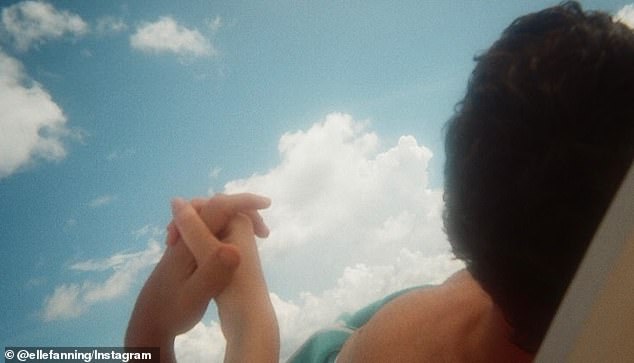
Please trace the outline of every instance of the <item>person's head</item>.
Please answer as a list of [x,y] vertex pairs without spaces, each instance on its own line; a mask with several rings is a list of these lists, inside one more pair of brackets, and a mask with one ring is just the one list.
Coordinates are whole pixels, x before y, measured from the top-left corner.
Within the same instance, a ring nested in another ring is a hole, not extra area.
[[466,262],[467,268],[502,310],[514,331],[513,342],[530,353],[536,351],[600,221],[634,156],[634,32],[604,13],[584,13],[577,3],[567,3],[516,19],[490,49],[478,57],[464,98],[446,127],[445,201],[445,229],[456,256]]

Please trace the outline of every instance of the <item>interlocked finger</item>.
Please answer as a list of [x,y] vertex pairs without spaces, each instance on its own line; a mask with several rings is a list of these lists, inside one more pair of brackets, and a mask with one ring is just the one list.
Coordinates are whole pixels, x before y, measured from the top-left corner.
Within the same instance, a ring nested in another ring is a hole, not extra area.
[[190,250],[199,266],[203,264],[208,258],[218,247],[220,243],[207,227],[191,204],[179,198],[172,200],[172,206],[174,223],[182,239]]
[[249,193],[243,193],[231,195],[218,194],[203,204],[199,212],[202,220],[206,223],[212,233],[217,236],[227,225],[230,220],[238,213],[245,213],[250,217],[255,227],[256,234],[260,237],[266,237],[268,234],[268,229],[257,211],[266,208],[270,207],[270,199]]

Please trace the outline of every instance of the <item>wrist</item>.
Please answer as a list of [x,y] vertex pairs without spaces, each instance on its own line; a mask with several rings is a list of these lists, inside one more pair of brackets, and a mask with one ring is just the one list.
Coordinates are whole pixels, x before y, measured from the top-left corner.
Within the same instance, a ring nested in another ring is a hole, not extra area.
[[228,300],[218,299],[217,306],[223,332],[228,342],[232,340],[239,341],[246,335],[255,336],[260,332],[267,334],[273,330],[278,332],[278,325],[274,309],[267,292],[259,294],[253,294],[231,297]]
[[243,317],[242,324],[238,326],[234,326],[235,329],[225,329],[224,323],[222,328],[227,342],[225,359],[225,363],[242,362],[248,362],[252,361],[277,363],[279,360],[280,340],[278,323],[272,308],[266,312],[262,311],[258,314],[251,314],[247,317]]

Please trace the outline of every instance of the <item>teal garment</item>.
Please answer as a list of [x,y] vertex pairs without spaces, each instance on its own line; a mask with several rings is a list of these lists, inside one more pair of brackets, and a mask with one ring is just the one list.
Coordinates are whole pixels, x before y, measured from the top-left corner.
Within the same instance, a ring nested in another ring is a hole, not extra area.
[[346,341],[354,332],[370,320],[374,314],[386,304],[397,297],[420,287],[414,287],[396,292],[369,305],[353,314],[345,314],[338,318],[335,326],[321,330],[312,335],[291,357],[288,361],[290,363],[334,363],[338,354]]

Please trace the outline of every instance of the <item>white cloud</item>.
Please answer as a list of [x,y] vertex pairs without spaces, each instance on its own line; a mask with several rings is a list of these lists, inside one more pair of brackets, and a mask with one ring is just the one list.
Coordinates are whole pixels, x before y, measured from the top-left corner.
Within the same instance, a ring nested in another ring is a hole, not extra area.
[[[410,136],[402,136],[392,147],[383,147],[379,136],[367,130],[368,122],[355,121],[350,115],[334,113],[307,129],[282,135],[279,144],[281,159],[277,166],[264,174],[230,182],[226,185],[225,192],[251,191],[272,197],[273,205],[263,214],[271,230],[269,238],[260,242],[260,251],[280,325],[282,340],[282,359],[287,358],[313,331],[332,325],[340,313],[353,311],[392,292],[407,287],[439,282],[464,265],[452,258],[442,227],[442,191],[428,187],[428,165],[433,153]],[[190,361],[192,350],[181,347],[207,344],[207,361],[222,361],[224,342],[214,339],[220,331],[216,321],[199,325],[195,334],[188,333],[177,340],[177,356],[184,361]],[[199,354],[194,361],[202,361]]]
[[66,35],[80,36],[88,32],[88,26],[80,16],[66,11],[61,11],[54,8],[51,4],[38,1],[23,1],[3,9],[2,14],[2,23],[4,27],[14,40],[18,49],[25,51],[30,48],[32,44],[42,44],[48,40],[58,39]]
[[88,49],[83,49],[80,51],[80,55],[85,58],[92,58],[94,55],[92,51]]
[[75,284],[67,284],[56,287],[54,293],[45,299],[45,306],[42,317],[43,317],[44,321],[50,321],[64,319],[69,319],[77,317],[86,311],[87,305],[82,302],[80,298],[81,289],[79,285]]
[[200,322],[195,325],[194,328],[184,335],[177,336],[175,342],[175,348],[177,361],[197,363],[198,362],[220,362],[224,361],[225,341],[224,337],[221,331],[219,323],[211,321],[209,325]]
[[[364,123],[354,121],[348,114],[329,114],[325,120],[312,126],[309,130],[285,134],[280,138],[279,149],[282,159],[277,167],[265,174],[231,182],[226,185],[227,192],[250,191],[270,196],[274,206],[264,214],[271,229],[271,236],[263,245],[263,257],[271,259],[278,255],[301,249],[312,248],[319,250],[338,247],[345,242],[348,249],[356,251],[354,256],[344,256],[345,262],[373,262],[378,255],[382,259],[395,256],[398,251],[385,255],[384,247],[395,243],[415,251],[423,245],[428,251],[438,252],[446,250],[445,236],[440,227],[442,210],[442,191],[428,188],[428,163],[433,155],[428,148],[418,145],[413,136],[402,136],[395,146],[381,152],[379,137],[374,133],[365,131]],[[338,264],[341,271],[347,264]]]
[[402,249],[398,257],[389,264],[368,266],[364,264],[359,264],[346,268],[334,287],[318,294],[306,292],[301,294],[298,299],[283,300],[272,293],[272,298],[279,321],[282,344],[281,359],[285,360],[315,331],[334,325],[337,318],[344,312],[355,312],[369,303],[377,300],[393,292],[424,283],[434,284],[442,282],[447,276],[463,267],[462,263],[454,260],[450,254],[443,254],[427,257],[421,252],[412,252],[407,249]]
[[97,33],[102,34],[106,34],[119,33],[125,31],[128,27],[122,18],[119,18],[111,16],[105,16],[98,18],[96,24],[96,28]]
[[148,236],[152,238],[159,238],[157,237],[164,233],[164,230],[154,225],[152,225],[148,224],[132,232],[132,235],[137,239]]
[[104,206],[109,204],[113,202],[116,198],[116,196],[112,195],[104,195],[97,197],[89,202],[89,206],[92,208],[96,208]]
[[50,94],[38,83],[29,79],[24,72],[22,64],[17,60],[7,55],[0,48],[0,179],[7,176],[30,164],[37,159],[56,161],[63,159],[67,154],[62,139],[74,134],[66,125],[67,120],[62,110],[52,99]]
[[210,30],[215,33],[216,32],[224,25],[224,21],[223,20],[220,16],[216,16],[216,17],[207,21],[207,24]]
[[623,23],[629,27],[633,29],[634,29],[634,4],[629,4],[620,9],[614,17],[615,20]]
[[209,174],[209,178],[213,180],[217,179],[222,171],[222,168],[220,167],[213,167],[212,169],[211,167]]
[[44,321],[51,321],[75,318],[85,313],[94,305],[105,301],[109,301],[121,296],[129,291],[141,271],[157,262],[160,257],[162,251],[159,243],[154,240],[150,240],[145,250],[133,253],[119,253],[107,258],[99,260],[90,260],[76,263],[71,266],[71,270],[82,272],[96,272],[111,271],[110,276],[103,281],[97,282],[89,280],[82,283],[68,283],[57,286],[52,294],[45,298],[44,305],[41,316]]
[[[362,264],[346,268],[334,287],[318,294],[304,292],[294,299],[284,300],[274,293],[270,294],[276,313],[280,329],[281,341],[280,361],[286,361],[299,346],[313,333],[321,329],[333,326],[342,313],[356,311],[371,302],[379,299],[391,293],[408,287],[420,285],[424,283],[435,284],[442,282],[448,276],[463,267],[462,263],[453,259],[451,254],[443,254],[427,257],[421,252],[412,252],[404,248],[392,264],[369,266]],[[209,324],[198,323],[193,330],[177,338],[175,346],[178,360],[191,362],[206,361],[223,361],[225,342],[218,322],[211,320]]]
[[130,148],[125,148],[127,149],[119,150],[115,150],[111,152],[106,156],[106,160],[111,161],[121,159],[128,158],[134,155],[136,152],[134,149]]
[[202,35],[197,29],[189,29],[179,24],[172,18],[168,16],[163,16],[158,21],[151,23],[143,23],[130,38],[130,43],[133,48],[146,52],[153,53],[172,53],[184,57],[194,57],[211,56],[215,55],[215,50],[209,40]]

